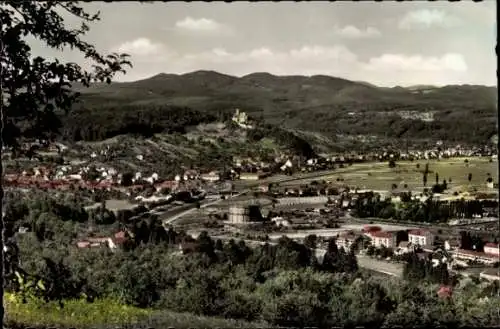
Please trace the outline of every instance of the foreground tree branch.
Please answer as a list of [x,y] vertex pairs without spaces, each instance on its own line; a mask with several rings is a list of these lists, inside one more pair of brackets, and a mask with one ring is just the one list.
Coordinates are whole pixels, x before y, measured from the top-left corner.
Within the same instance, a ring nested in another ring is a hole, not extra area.
[[[0,138],[0,158],[8,148],[16,148],[20,137],[52,139],[60,127],[59,114],[69,111],[79,95],[71,90],[72,83],[80,83],[87,86],[94,82],[110,82],[116,73],[126,73],[125,68],[132,66],[127,54],[102,54],[90,43],[81,39],[89,30],[88,23],[100,20],[99,13],[93,14],[87,13],[78,1],[49,1],[45,2],[29,1],[4,1],[0,7],[0,21],[1,25],[0,38],[0,117],[1,121]],[[93,71],[87,71],[75,63],[62,63],[58,60],[51,61],[32,54],[30,46],[27,41],[28,36],[43,42],[47,47],[60,50],[75,49],[84,54],[86,59],[93,63]],[[2,302],[0,308],[1,329],[3,327],[5,310],[3,302],[6,274],[5,253],[10,251],[4,247],[11,237],[5,235],[5,223],[2,215],[0,222],[0,245],[1,279],[0,298]],[[71,29],[66,26],[61,11],[82,19],[80,29]],[[3,212],[3,185],[0,180],[0,212]],[[0,178],[3,178],[3,167],[0,163]]]

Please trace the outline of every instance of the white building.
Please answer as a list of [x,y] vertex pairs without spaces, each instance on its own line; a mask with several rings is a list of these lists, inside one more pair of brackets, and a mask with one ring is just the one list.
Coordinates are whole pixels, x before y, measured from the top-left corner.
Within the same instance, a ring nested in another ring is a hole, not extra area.
[[371,237],[372,241],[372,245],[377,248],[384,246],[387,248],[395,248],[396,246],[396,234],[392,232],[389,232],[378,231],[374,232],[370,232],[369,236]]
[[417,230],[411,230],[408,234],[409,238],[409,242],[415,245],[418,245],[422,247],[428,248],[432,247],[434,242],[434,238],[433,234],[429,231],[427,230],[419,229]]
[[253,127],[249,124],[249,119],[247,114],[245,112],[241,111],[238,109],[236,109],[232,119],[232,121],[239,125],[240,127],[250,129]]
[[286,219],[282,218],[284,217],[277,216],[279,217],[275,217],[271,218],[271,221],[275,223],[276,227],[277,226],[289,227],[291,224],[290,220]]
[[199,175],[199,173],[195,170],[186,170],[183,176],[183,178],[185,181],[189,180],[193,180],[198,179]]
[[352,232],[347,232],[343,234],[342,234],[336,239],[336,243],[338,248],[344,248],[344,250],[349,251],[351,247],[359,236],[355,234]]
[[395,250],[395,254],[398,255],[402,255],[408,253],[409,253],[412,251],[413,247],[411,243],[407,241],[401,241],[398,246],[399,247]]
[[239,177],[240,180],[258,180],[264,177],[263,176],[263,175],[259,173],[241,173]]
[[70,174],[69,176],[68,174],[68,179],[73,180],[82,180],[82,175],[78,174]]
[[108,237],[104,237],[102,238],[89,238],[83,241],[81,241],[77,242],[77,246],[80,248],[90,248],[97,247],[106,246],[111,249],[116,249],[117,247],[112,238]]
[[318,160],[316,159],[308,159],[306,163],[308,164],[306,165],[313,165],[317,164]]
[[484,253],[490,255],[496,255],[496,256],[500,255],[500,246],[499,244],[491,243],[486,243],[484,246]]
[[221,178],[219,173],[215,172],[211,172],[207,174],[202,174],[201,177],[202,180],[210,182],[216,182],[220,180]]
[[454,241],[450,241],[446,240],[444,243],[444,247],[446,251],[454,250],[458,248],[460,246],[458,242]]

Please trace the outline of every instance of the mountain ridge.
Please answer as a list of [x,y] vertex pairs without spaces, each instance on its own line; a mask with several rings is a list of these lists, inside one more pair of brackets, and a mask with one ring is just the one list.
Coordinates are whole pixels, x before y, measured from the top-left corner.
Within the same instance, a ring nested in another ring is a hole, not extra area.
[[239,77],[208,70],[200,70],[183,74],[160,73],[149,78],[131,82],[114,82],[109,85],[96,85],[87,89],[74,88],[82,93],[80,108],[93,109],[112,106],[118,110],[123,106],[154,107],[166,105],[189,108],[199,112],[212,114],[233,112],[238,108],[271,124],[282,125],[286,128],[322,133],[328,135],[374,135],[398,139],[404,137],[410,138],[481,142],[489,140],[496,131],[496,117],[497,87],[462,85],[449,85],[440,87],[421,85],[406,87],[381,87],[367,83],[324,75],[298,75],[280,76],[265,72],[256,72]]
[[356,83],[363,84],[374,87],[388,89],[398,88],[413,89],[417,89],[421,88],[428,89],[437,89],[450,86],[456,86],[460,87],[471,86],[491,88],[497,88],[496,86],[477,84],[464,83],[460,84],[449,84],[438,86],[439,85],[422,84],[418,84],[406,86],[396,85],[392,87],[386,86],[380,86],[374,83],[367,81],[355,80],[329,75],[322,74],[308,75],[295,74],[291,75],[278,75],[267,72],[261,71],[245,74],[240,76],[223,73],[213,70],[197,70],[180,74],[161,72],[149,77],[131,81],[125,81],[121,82],[117,81],[113,81],[112,84],[132,83],[151,79],[159,77],[175,77],[192,76],[202,74],[206,75],[211,74],[229,77],[236,79],[248,78],[254,76],[267,76],[277,78],[300,77],[304,78],[323,77],[339,79]]

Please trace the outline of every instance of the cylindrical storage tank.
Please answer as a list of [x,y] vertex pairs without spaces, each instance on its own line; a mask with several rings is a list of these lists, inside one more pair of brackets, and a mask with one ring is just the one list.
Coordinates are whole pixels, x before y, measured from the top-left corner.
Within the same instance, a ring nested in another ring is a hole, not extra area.
[[249,211],[248,207],[237,206],[233,206],[229,208],[229,221],[232,223],[241,223],[248,222],[249,220]]

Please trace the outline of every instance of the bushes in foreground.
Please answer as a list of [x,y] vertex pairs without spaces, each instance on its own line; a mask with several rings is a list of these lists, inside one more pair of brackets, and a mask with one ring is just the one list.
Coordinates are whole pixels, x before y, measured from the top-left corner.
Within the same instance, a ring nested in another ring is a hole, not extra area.
[[[10,215],[17,214],[15,223],[28,223],[35,231],[16,235],[19,254],[9,264],[20,265],[28,275],[22,280],[41,280],[43,287],[33,292],[18,281],[9,280],[8,290],[19,295],[43,297],[50,302],[46,304],[38,300],[25,304],[9,295],[7,316],[11,323],[26,324],[33,326],[61,326],[80,327],[128,323],[138,323],[157,328],[194,326],[196,318],[200,327],[233,327],[241,321],[264,322],[274,326],[320,327],[364,325],[370,327],[405,325],[418,321],[420,325],[446,325],[450,327],[479,323],[484,326],[500,323],[498,285],[478,283],[467,285],[449,280],[445,271],[434,272],[418,263],[408,265],[406,276],[412,280],[380,279],[359,270],[354,253],[338,249],[332,239],[322,262],[318,260],[310,248],[287,238],[280,239],[277,245],[268,245],[252,248],[241,241],[213,241],[206,231],[198,235],[194,248],[184,250],[190,255],[178,253],[179,242],[193,243],[185,236],[163,228],[158,222],[150,219],[128,224],[138,245],[134,248],[113,252],[106,249],[78,249],[67,238],[86,229],[86,224],[66,219],[67,213],[53,211],[53,203],[32,201],[25,207],[12,203]],[[452,298],[439,298],[437,292],[441,283],[454,285]],[[198,318],[202,316],[234,318],[234,324],[212,323],[212,318]],[[70,298],[94,297],[94,304]],[[181,317],[170,314],[187,314],[184,326]],[[111,225],[97,224],[101,232]],[[50,215],[50,219],[39,220]]]

